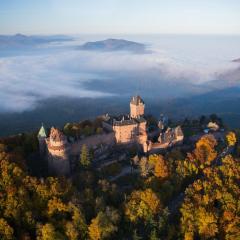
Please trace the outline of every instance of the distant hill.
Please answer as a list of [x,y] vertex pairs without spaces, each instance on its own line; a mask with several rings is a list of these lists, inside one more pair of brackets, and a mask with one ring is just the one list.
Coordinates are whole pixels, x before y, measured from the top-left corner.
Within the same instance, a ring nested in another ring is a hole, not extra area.
[[63,35],[43,36],[28,36],[21,34],[17,34],[15,35],[0,35],[0,48],[16,48],[27,47],[31,47],[35,45],[43,44],[51,42],[65,41],[69,41],[73,39],[69,37]]
[[144,52],[146,47],[144,44],[139,43],[131,41],[129,41],[121,39],[107,39],[105,40],[92,42],[88,42],[78,47],[78,49],[82,50],[95,51],[123,51],[140,52]]
[[[56,126],[63,127],[64,124],[68,122],[77,122],[84,119],[91,119],[97,116],[105,113],[116,114],[127,113],[129,110],[129,104],[130,94],[120,96],[97,98],[99,99],[89,98],[54,98],[41,101],[35,109],[19,113],[0,113],[0,136],[5,136],[22,132],[38,130],[42,122],[47,126]],[[163,113],[171,119],[180,120],[186,118],[191,118],[198,117],[202,115],[209,115],[215,113],[222,118],[224,122],[231,128],[240,128],[240,87],[236,87],[226,89],[213,91],[211,92],[186,98],[180,98],[164,100],[154,95],[152,97],[144,95],[144,91],[139,93],[143,97],[146,104],[147,104],[146,113],[151,114],[158,118],[161,113]]]
[[240,64],[240,58],[232,60],[232,62],[239,62]]
[[173,116],[184,118],[182,117],[192,117],[202,115],[204,114],[207,115],[214,113],[220,116],[229,127],[234,128],[240,128],[240,104],[239,106],[240,98],[240,87],[232,87],[226,89],[218,90],[195,96],[187,98],[177,99],[171,102],[168,106],[164,106],[166,113],[167,111]]

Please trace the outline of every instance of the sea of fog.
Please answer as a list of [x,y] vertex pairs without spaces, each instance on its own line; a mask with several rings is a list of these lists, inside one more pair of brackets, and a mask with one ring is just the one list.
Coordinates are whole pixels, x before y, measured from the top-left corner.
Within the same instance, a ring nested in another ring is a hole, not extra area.
[[[158,99],[173,99],[201,94],[219,89],[238,86],[240,79],[240,63],[231,61],[240,58],[240,36],[204,35],[124,35],[119,36],[103,35],[74,35],[71,41],[59,41],[29,46],[2,48],[0,52],[0,112],[21,112],[35,109],[40,102],[52,98],[94,98],[114,96],[119,97],[128,97],[133,94],[140,94],[147,98]],[[142,53],[127,51],[81,51],[77,47],[86,42],[106,39],[108,38],[124,39],[145,44],[147,51]]]

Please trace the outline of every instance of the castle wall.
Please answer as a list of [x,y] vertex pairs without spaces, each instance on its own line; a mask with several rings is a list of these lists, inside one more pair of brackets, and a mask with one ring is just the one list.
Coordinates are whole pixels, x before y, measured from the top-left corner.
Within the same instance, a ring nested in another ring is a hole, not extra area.
[[144,113],[145,105],[141,103],[138,105],[137,105],[130,103],[130,116],[133,118],[138,118],[136,117],[144,115]]
[[49,171],[53,174],[60,175],[68,175],[70,172],[70,167],[69,154],[70,146],[65,135],[59,130],[53,127],[51,129],[49,138],[46,139],[47,150],[48,160],[48,167]]
[[116,143],[115,138],[114,132],[110,132],[112,133],[106,133],[90,136],[76,142],[71,145],[71,150],[70,154],[75,155],[79,155],[81,151],[82,147],[84,144],[89,148],[93,148],[98,145],[103,144],[110,145],[110,146]]
[[58,155],[52,154],[50,151],[48,154],[48,167],[50,172],[57,175],[68,175],[70,172],[70,164],[69,159],[67,154],[65,155],[61,154],[57,156]]
[[113,129],[115,133],[116,142],[119,143],[130,143],[136,140],[136,138],[138,134],[138,124],[136,123],[137,124],[121,125],[117,125],[113,126]]
[[109,131],[113,131],[113,126],[112,125],[108,123],[103,121],[102,124],[103,128]]
[[48,167],[50,172],[57,175],[68,175],[70,172],[70,167],[69,156],[70,146],[66,141],[60,142],[54,142],[48,139],[47,138],[46,144],[47,142],[48,150]]
[[38,137],[39,147],[39,151],[41,156],[42,155],[43,156],[46,152],[46,143],[45,138]]
[[140,122],[138,126],[139,130],[139,134],[146,134],[147,129],[146,124],[146,122]]
[[60,147],[61,148],[63,146],[67,145],[68,143],[66,139],[59,141],[54,141],[50,139],[49,143],[49,147],[53,147],[51,148],[57,147],[55,148]]

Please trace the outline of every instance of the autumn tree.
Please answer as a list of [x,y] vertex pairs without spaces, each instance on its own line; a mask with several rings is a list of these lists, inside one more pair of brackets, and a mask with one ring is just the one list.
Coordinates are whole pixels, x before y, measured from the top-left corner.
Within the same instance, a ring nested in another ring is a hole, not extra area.
[[1,218],[0,219],[0,238],[4,240],[12,240],[14,237],[13,238],[14,234],[13,236],[14,231],[12,227],[10,226],[9,225],[5,219]]
[[226,138],[228,146],[234,146],[236,144],[237,140],[236,134],[235,133],[231,131],[232,132],[229,132],[226,136]]
[[162,155],[158,155],[154,154],[149,156],[149,163],[152,165],[153,169],[153,174],[158,178],[162,179],[167,178],[169,174],[167,165]]
[[217,152],[215,149],[217,142],[213,135],[209,134],[205,135],[198,140],[196,144],[196,146],[193,152],[187,154],[187,158],[183,161],[179,161],[178,164],[177,170],[179,174],[185,176],[197,174],[205,168],[211,165],[214,159],[215,160],[217,156]]
[[167,178],[169,174],[167,165],[163,157],[163,156],[155,154],[151,155],[148,158],[144,157],[141,158],[139,164],[140,171],[142,176],[145,177],[146,177],[150,174],[152,174],[158,178],[161,179]]
[[58,232],[57,232],[55,228],[51,223],[47,223],[47,224],[39,226],[39,230],[38,230],[39,232],[38,233],[37,240],[53,240],[57,239],[61,240],[61,239],[63,240],[63,236]]
[[[78,238],[83,239],[87,231],[85,219],[80,209],[80,203],[75,199],[73,204],[73,190],[69,181],[62,178],[59,179],[51,177],[40,180],[29,175],[15,163],[11,163],[6,160],[2,160],[0,163],[0,187],[1,191],[0,208],[0,235],[3,239],[7,239],[13,236],[11,239],[22,239],[23,236],[33,238],[33,236],[38,235],[38,239],[65,239],[71,235],[73,240],[76,234]],[[35,232],[37,228],[39,232]]]
[[88,229],[89,229],[89,235],[90,239],[95,240],[100,240],[109,238],[112,235],[118,230],[117,223],[118,223],[120,218],[118,213],[117,210],[108,207],[107,206],[106,211],[102,212],[102,211],[99,212],[96,218],[92,219],[91,223]]
[[185,239],[195,239],[197,236],[201,239],[227,239],[231,240],[236,239],[240,239],[240,220],[239,203],[240,189],[239,185],[240,173],[240,167],[239,162],[229,155],[222,159],[222,166],[216,166],[208,167],[203,170],[204,176],[196,181],[186,189],[185,194],[185,198],[181,208],[181,229]]
[[194,156],[199,163],[201,164],[205,164],[210,165],[211,162],[216,158],[217,154],[217,153],[214,148],[216,147],[217,143],[217,142],[214,136],[212,135],[204,135],[204,136],[200,138],[200,140],[196,143],[196,147],[194,151]]
[[150,218],[155,216],[159,211],[161,208],[161,204],[159,199],[157,195],[150,189],[147,189],[143,191],[138,190],[133,192],[132,193],[129,198],[129,200],[125,205],[125,214],[127,217],[131,222],[135,222],[139,220],[140,219],[146,220]]

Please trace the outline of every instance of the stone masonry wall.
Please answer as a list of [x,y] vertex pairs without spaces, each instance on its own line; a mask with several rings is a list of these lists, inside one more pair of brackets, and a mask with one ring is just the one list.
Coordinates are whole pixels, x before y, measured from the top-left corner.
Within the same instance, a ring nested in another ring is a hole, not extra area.
[[81,151],[82,147],[84,144],[87,145],[88,148],[91,148],[96,146],[100,144],[112,145],[116,143],[114,132],[110,132],[112,133],[107,133],[90,136],[76,142],[71,145],[71,150],[70,154],[73,155],[79,155]]

